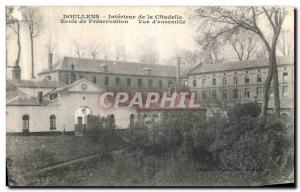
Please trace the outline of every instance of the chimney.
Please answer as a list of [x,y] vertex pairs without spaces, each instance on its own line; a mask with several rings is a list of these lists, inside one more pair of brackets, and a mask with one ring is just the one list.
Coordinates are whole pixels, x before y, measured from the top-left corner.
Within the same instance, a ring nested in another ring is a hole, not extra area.
[[70,83],[72,83],[76,81],[76,77],[74,64],[72,62],[71,66],[71,70],[70,79]]
[[42,104],[43,100],[43,92],[42,91],[38,91],[38,104]]
[[48,67],[51,71],[52,67],[53,55],[50,51],[50,53],[48,53]]
[[177,64],[176,77],[177,85],[180,86],[180,66],[181,58],[179,57],[177,57]]
[[12,70],[12,79],[15,80],[21,80],[21,69],[19,65],[15,66],[14,66]]

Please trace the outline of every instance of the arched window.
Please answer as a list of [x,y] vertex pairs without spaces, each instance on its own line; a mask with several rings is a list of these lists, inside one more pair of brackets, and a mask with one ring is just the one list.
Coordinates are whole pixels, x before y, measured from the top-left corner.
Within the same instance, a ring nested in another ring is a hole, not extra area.
[[56,119],[55,115],[51,115],[50,118],[50,130],[56,130]]
[[134,114],[131,114],[130,117],[130,122],[129,126],[131,127],[134,126]]
[[22,119],[23,121],[23,132],[24,132],[28,133],[29,131],[29,115],[23,115]]
[[112,115],[109,115],[109,121],[108,128],[115,128],[115,119],[114,114],[110,114]]

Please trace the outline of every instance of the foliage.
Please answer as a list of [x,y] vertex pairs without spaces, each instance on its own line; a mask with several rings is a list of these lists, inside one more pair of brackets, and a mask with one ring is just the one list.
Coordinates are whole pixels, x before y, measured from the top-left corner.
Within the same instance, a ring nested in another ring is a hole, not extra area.
[[260,105],[258,103],[250,102],[251,103],[238,104],[234,106],[230,111],[229,109],[229,117],[230,121],[235,121],[235,120],[239,121],[242,118],[248,116],[256,118],[257,117],[260,115],[261,109]]
[[102,157],[104,159],[111,159],[110,149],[114,148],[118,139],[118,136],[116,132],[115,127],[114,117],[115,116],[111,115],[107,117],[103,117],[90,115],[88,118],[88,126],[85,135],[95,140],[100,142]]
[[[262,125],[256,109],[256,103],[251,104],[238,105],[229,110],[235,111],[230,113],[230,121],[227,117],[217,116],[205,119],[205,112],[179,111],[166,111],[159,114],[158,120],[151,124],[146,124],[141,119],[124,132],[129,138],[120,138],[113,127],[113,119],[91,116],[89,120],[89,126],[86,133],[86,139],[97,138],[102,151],[97,160],[80,164],[65,170],[60,170],[61,174],[54,171],[40,178],[31,178],[32,184],[49,185],[76,185],[80,184],[93,185],[113,185],[138,186],[145,185],[149,186],[174,185],[233,185],[249,185],[270,184],[293,181],[294,164],[293,135],[287,134],[289,129],[293,129],[292,125],[270,116],[266,125]],[[127,140],[128,145],[123,145],[123,150],[114,150],[110,148],[116,140]],[[49,161],[51,155],[40,151],[38,157],[40,161]],[[14,176],[12,182],[20,183],[20,179]],[[15,175],[15,170],[9,169],[7,173]],[[248,114],[246,110],[253,111]],[[12,162],[8,159],[8,165]]]

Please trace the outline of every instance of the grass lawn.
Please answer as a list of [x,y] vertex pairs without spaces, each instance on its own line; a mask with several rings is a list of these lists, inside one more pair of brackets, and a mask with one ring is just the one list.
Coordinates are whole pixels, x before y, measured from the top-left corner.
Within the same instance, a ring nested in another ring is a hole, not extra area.
[[[42,174],[31,177],[29,185],[46,186],[230,186],[234,185],[239,186],[254,186],[274,183],[271,178],[261,178],[256,175],[239,172],[213,171],[202,171],[196,170],[194,165],[189,161],[184,161],[176,159],[166,159],[159,157],[144,156],[137,153],[131,153],[121,150],[113,153],[113,158],[109,160],[95,159],[94,160],[75,165],[69,166],[62,169],[52,170]],[[283,180],[282,183],[287,182]]]

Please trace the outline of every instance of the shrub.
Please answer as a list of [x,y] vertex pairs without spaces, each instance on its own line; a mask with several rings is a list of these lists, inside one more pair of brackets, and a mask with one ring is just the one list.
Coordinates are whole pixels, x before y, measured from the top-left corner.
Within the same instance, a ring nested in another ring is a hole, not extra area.
[[260,115],[261,109],[260,105],[258,103],[250,102],[251,103],[238,104],[234,106],[230,111],[229,109],[229,119],[230,121],[239,120],[243,117],[249,116],[252,117],[256,118],[257,117]]

